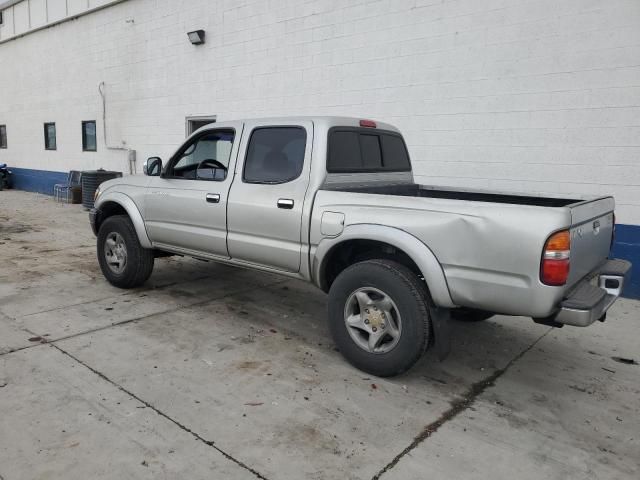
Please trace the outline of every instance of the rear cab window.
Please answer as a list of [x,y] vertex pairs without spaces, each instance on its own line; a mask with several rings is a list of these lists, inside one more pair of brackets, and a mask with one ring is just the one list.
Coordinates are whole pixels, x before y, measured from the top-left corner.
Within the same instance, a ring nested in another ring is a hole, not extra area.
[[333,127],[329,132],[328,147],[327,172],[332,173],[399,172],[410,171],[411,167],[408,152],[402,136],[396,132],[368,128],[346,127]]

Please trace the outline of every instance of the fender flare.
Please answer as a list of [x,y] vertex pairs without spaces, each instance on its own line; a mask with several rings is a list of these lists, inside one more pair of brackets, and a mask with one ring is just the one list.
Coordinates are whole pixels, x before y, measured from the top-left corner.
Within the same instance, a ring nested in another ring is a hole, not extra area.
[[141,246],[149,249],[153,247],[146,231],[143,218],[138,208],[133,200],[128,196],[119,192],[107,192],[102,193],[94,206],[98,211],[102,205],[108,202],[112,202],[117,204],[124,208],[132,222],[138,237]]
[[347,226],[339,236],[332,238],[325,238],[321,240],[315,250],[312,270],[315,283],[322,289],[323,285],[321,280],[325,270],[327,260],[332,249],[342,243],[351,240],[373,240],[385,243],[404,251],[418,267],[424,277],[435,305],[439,307],[452,308],[456,306],[452,300],[444,272],[437,258],[427,245],[411,234],[397,228],[375,224],[356,224]]

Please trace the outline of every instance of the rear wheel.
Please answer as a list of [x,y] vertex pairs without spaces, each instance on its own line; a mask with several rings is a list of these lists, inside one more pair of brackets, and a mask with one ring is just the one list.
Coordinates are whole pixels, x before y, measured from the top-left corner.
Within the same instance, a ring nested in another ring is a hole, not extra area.
[[425,285],[409,268],[390,260],[367,260],[353,265],[341,272],[332,285],[329,294],[329,325],[334,340],[344,357],[357,368],[373,375],[384,377],[397,375],[411,368],[424,353],[429,343],[430,321],[427,305],[428,292]]
[[141,285],[148,279],[152,272],[154,264],[154,254],[152,250],[143,248],[140,244],[134,226],[127,215],[116,215],[108,218],[101,224],[98,235],[97,252],[99,262],[103,275],[113,285],[120,288],[133,288]]

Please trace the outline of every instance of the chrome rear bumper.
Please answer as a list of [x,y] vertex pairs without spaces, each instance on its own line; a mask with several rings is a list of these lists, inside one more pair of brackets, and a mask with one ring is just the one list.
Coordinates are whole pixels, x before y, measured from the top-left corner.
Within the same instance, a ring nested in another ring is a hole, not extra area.
[[[625,260],[613,259],[607,261],[593,276],[580,282],[560,304],[559,310],[550,318],[545,320],[564,325],[579,326],[583,327],[588,326],[597,320],[604,320],[607,311],[622,292],[631,268],[631,263]],[[593,277],[597,277],[597,284],[590,283]]]

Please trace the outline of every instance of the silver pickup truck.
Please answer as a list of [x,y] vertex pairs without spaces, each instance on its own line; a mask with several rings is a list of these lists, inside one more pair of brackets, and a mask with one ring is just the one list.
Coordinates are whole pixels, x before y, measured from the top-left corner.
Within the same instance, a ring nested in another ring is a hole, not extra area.
[[156,156],[145,161],[144,176],[129,176],[102,183],[89,218],[98,243],[97,252],[102,272],[109,282],[120,288],[138,287],[150,277],[156,256],[177,254],[286,275],[310,282],[329,294],[328,315],[331,334],[341,353],[356,367],[377,376],[392,376],[408,370],[432,344],[441,358],[449,352],[451,314],[470,320],[481,320],[497,314],[532,317],[535,321],[554,326],[585,326],[604,318],[607,310],[621,292],[631,265],[627,261],[608,259],[614,232],[614,201],[612,197],[579,199],[442,188],[415,184],[404,138],[394,126],[369,120],[334,117],[299,117],[213,123],[194,132],[165,164]]

